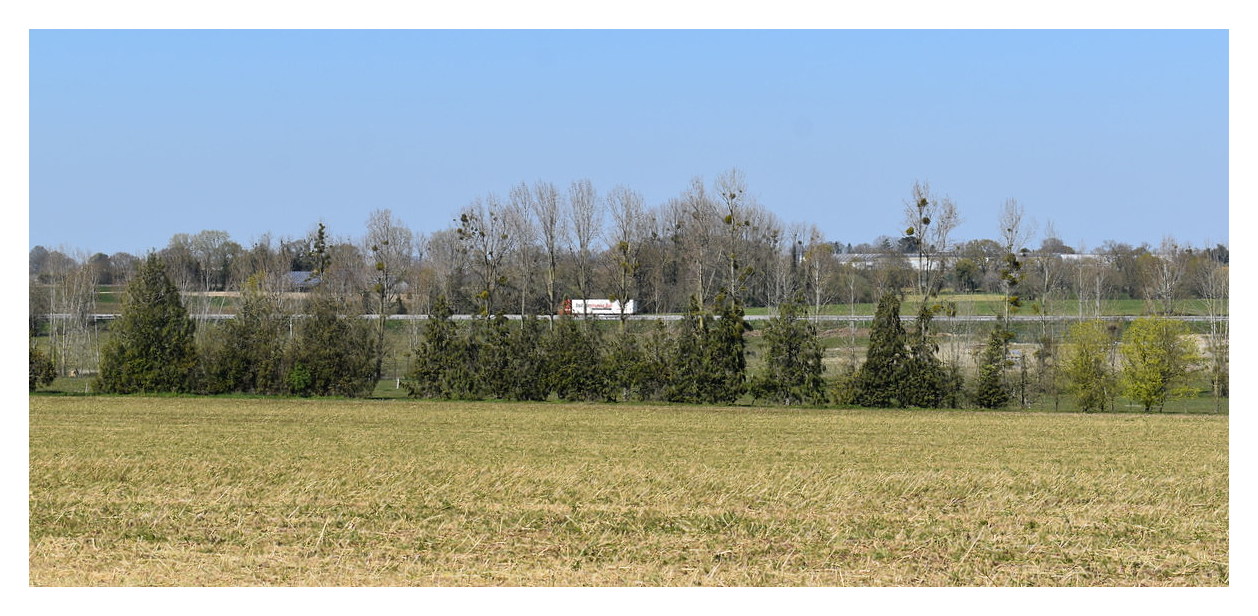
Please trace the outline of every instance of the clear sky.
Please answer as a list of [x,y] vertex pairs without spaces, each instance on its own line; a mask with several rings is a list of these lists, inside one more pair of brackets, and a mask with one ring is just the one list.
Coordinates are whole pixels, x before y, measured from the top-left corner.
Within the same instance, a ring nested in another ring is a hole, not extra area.
[[174,234],[221,228],[245,246],[268,231],[278,238],[302,236],[322,220],[335,237],[359,238],[372,209],[387,208],[418,232],[448,228],[460,207],[491,192],[505,197],[513,184],[547,179],[561,186],[588,177],[602,193],[622,183],[657,205],[682,192],[696,174],[709,181],[732,166],[742,170],[759,201],[786,222],[816,223],[829,239],[857,244],[900,231],[901,206],[916,179],[956,201],[963,219],[957,238],[994,237],[1003,200],[1016,197],[1042,229],[1049,220],[1066,243],[1094,248],[1105,240],[1157,244],[1166,234],[1195,245],[1228,241],[1228,32],[1223,30],[665,31],[34,31],[30,32],[30,160],[29,244],[107,253],[161,248]]

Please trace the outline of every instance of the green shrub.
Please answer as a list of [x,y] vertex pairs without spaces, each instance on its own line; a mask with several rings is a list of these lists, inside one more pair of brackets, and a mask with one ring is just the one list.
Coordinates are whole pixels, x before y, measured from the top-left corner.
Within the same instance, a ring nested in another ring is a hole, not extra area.
[[376,385],[376,341],[369,323],[353,314],[341,315],[342,311],[348,312],[349,305],[318,293],[307,302],[305,318],[299,319],[287,359],[290,393],[302,395],[329,395],[359,397],[370,395]]
[[284,391],[303,391],[311,385],[308,381],[304,387],[294,388],[284,369],[284,363],[290,315],[283,313],[275,295],[262,290],[259,276],[254,276],[247,281],[241,293],[241,304],[234,319],[228,320],[219,325],[221,335],[212,336],[202,355],[206,360],[203,389],[211,393],[237,392],[252,393],[280,393]]
[[32,340],[29,345],[29,391],[34,391],[39,387],[51,384],[57,375],[54,363],[51,358],[36,347]]

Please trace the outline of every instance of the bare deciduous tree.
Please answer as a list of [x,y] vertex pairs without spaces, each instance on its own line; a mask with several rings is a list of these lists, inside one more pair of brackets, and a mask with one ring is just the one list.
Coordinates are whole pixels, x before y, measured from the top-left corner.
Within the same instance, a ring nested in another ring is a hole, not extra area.
[[634,284],[640,264],[641,243],[646,233],[646,222],[642,195],[624,186],[617,186],[608,194],[608,207],[612,219],[607,254],[612,266],[611,270],[614,289],[611,299],[619,301],[621,310],[621,332],[625,329],[627,303],[634,298]]
[[1229,267],[1211,259],[1201,259],[1202,263],[1197,271],[1195,285],[1209,319],[1209,333],[1206,340],[1207,352],[1207,370],[1210,378],[1212,393],[1215,399],[1215,411],[1221,411],[1221,399],[1229,395],[1229,345],[1230,325],[1227,319],[1229,295]]
[[691,180],[691,186],[675,204],[675,209],[682,215],[678,217],[678,233],[685,264],[688,268],[693,286],[692,297],[701,306],[708,304],[709,298],[713,296],[712,288],[718,268],[712,262],[713,258],[714,226],[719,219],[715,203],[709,198],[702,178],[696,177]]
[[89,371],[95,371],[99,365],[99,349],[95,325],[90,316],[95,312],[97,282],[94,269],[85,264],[76,266],[59,274],[50,285],[48,303],[50,311],[56,316],[49,323],[50,344],[58,374],[65,376],[73,376]]
[[1001,270],[1002,287],[1004,295],[1003,318],[1007,324],[1011,308],[1017,307],[1020,303],[1014,292],[1023,277],[1021,270],[1022,262],[1020,258],[1026,253],[1026,244],[1032,234],[1032,225],[1025,220],[1025,209],[1016,199],[1010,198],[1005,201],[999,217],[999,226],[1002,249],[1005,253],[1003,266]]
[[[165,264],[166,273],[174,285],[183,293],[195,291],[198,287],[197,259],[193,252],[191,235],[185,233],[177,233],[171,237],[166,248],[159,252]],[[188,312],[195,313],[194,309]]]
[[600,233],[602,208],[596,191],[589,179],[574,181],[570,186],[568,204],[568,217],[570,222],[573,242],[572,249],[576,264],[575,275],[577,288],[583,299],[590,299],[592,273],[593,247]]
[[744,174],[736,168],[722,173],[716,178],[715,189],[720,206],[721,221],[724,231],[722,250],[722,259],[727,269],[724,286],[730,298],[740,303],[745,299],[749,280],[755,273],[754,268],[748,265],[747,245],[749,237],[753,231],[752,222],[752,206]]
[[766,285],[766,302],[771,307],[775,307],[799,297],[802,293],[803,276],[800,272],[804,255],[806,230],[802,224],[790,224],[785,229],[775,228],[765,230],[764,239],[774,258],[768,262],[765,273]]
[[230,276],[233,288],[240,289],[247,280],[256,275],[263,277],[268,288],[280,289],[287,278],[291,265],[281,252],[273,247],[270,234],[264,234],[247,249],[242,251],[238,257],[232,261]]
[[809,295],[812,302],[814,319],[819,319],[823,306],[831,302],[835,295],[830,283],[837,265],[833,243],[826,241],[820,230],[810,225],[802,260],[803,270]]
[[495,299],[498,289],[507,282],[503,272],[503,264],[514,240],[509,234],[504,208],[496,195],[490,194],[485,200],[478,198],[463,210],[459,218],[459,226],[456,231],[462,247],[470,257],[471,265],[480,282],[477,297],[481,316],[487,317],[493,314],[496,308]]
[[547,313],[551,318],[551,323],[553,328],[554,314],[558,307],[557,285],[558,266],[565,230],[565,220],[561,206],[560,194],[551,182],[537,181],[533,187],[533,195],[530,203],[535,221],[538,227],[543,250],[546,256],[546,266],[545,279],[547,299]]
[[505,213],[509,235],[514,237],[515,258],[517,270],[516,275],[520,315],[526,314],[536,267],[536,246],[534,239],[537,229],[532,218],[532,192],[525,183],[521,183],[512,188],[510,195],[510,202]]
[[464,244],[456,229],[452,230],[447,229],[434,232],[428,238],[426,252],[428,256],[422,269],[421,282],[427,293],[429,310],[424,313],[431,314],[431,306],[438,297],[445,297],[450,307],[457,312],[464,312],[469,305],[464,290],[470,268],[468,251],[464,248]]
[[240,252],[239,245],[231,241],[229,233],[219,230],[203,230],[189,238],[189,247],[197,265],[202,291],[207,292],[224,289],[229,275],[232,258]]
[[377,317],[376,328],[377,340],[376,379],[383,377],[383,361],[387,351],[385,334],[388,316],[399,311],[403,284],[412,265],[413,254],[413,234],[402,221],[394,218],[390,209],[377,209],[370,213],[367,223],[367,233],[363,243],[365,256],[369,256],[371,291],[374,302],[373,309]]
[[1162,241],[1159,253],[1140,260],[1144,263],[1145,293],[1146,297],[1152,304],[1155,312],[1165,315],[1173,315],[1176,311],[1176,303],[1180,296],[1186,273],[1189,254],[1171,237],[1167,236]]
[[1108,296],[1114,285],[1113,281],[1114,275],[1103,260],[1089,259],[1078,264],[1076,271],[1077,281],[1076,285],[1079,298],[1079,318],[1098,318],[1104,314],[1104,301]]
[[752,269],[747,281],[746,303],[776,306],[783,302],[777,298],[777,282],[773,279],[777,272],[784,265],[789,265],[784,249],[784,226],[777,216],[753,201],[747,214],[750,226],[745,248],[747,267]]
[[1053,395],[1055,409],[1060,400],[1058,386],[1058,341],[1060,337],[1057,328],[1058,321],[1052,318],[1054,312],[1053,303],[1065,285],[1066,267],[1059,253],[1053,250],[1057,246],[1064,246],[1057,237],[1051,221],[1046,227],[1045,233],[1046,237],[1042,245],[1050,250],[1041,249],[1029,259],[1030,267],[1034,274],[1038,294],[1037,311],[1039,317],[1040,333],[1037,341],[1038,348],[1035,354],[1039,390]]
[[961,221],[955,204],[950,197],[938,198],[931,194],[929,183],[914,182],[911,199],[904,204],[905,236],[913,238],[917,256],[917,293],[922,296],[922,301],[937,294],[942,287],[946,268],[946,260],[951,250],[951,233]]

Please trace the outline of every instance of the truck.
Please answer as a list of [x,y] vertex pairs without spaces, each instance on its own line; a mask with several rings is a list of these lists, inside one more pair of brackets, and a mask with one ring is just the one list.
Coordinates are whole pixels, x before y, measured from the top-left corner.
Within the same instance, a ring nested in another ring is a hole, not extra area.
[[[560,310],[560,314],[579,316],[590,315],[609,318],[618,317],[622,314],[621,309],[621,304],[618,300],[602,299],[566,299]],[[630,315],[635,313],[635,300],[628,300],[624,305],[623,314]]]

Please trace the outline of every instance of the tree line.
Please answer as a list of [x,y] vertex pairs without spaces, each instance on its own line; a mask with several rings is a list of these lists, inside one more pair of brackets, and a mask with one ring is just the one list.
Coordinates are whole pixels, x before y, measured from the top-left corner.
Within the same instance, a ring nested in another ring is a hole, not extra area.
[[[746,324],[741,303],[720,291],[714,313],[693,302],[682,319],[670,327],[658,320],[648,333],[606,332],[596,320],[564,315],[550,322],[533,314],[514,322],[501,315],[457,323],[445,298],[439,298],[414,349],[404,385],[413,398],[596,401],[658,401],[728,405],[748,396],[761,403],[822,405],[832,403],[872,407],[1001,408],[1010,404],[1015,392],[1008,379],[1010,333],[1003,322],[992,330],[977,373],[968,383],[958,366],[941,360],[931,330],[933,311],[924,303],[910,331],[900,323],[900,294],[888,293],[879,302],[864,361],[833,379],[824,378],[823,350],[814,324],[797,302],[786,302],[764,329],[764,368],[748,376]],[[102,393],[231,393],[337,396],[370,396],[381,376],[377,340],[371,321],[347,312],[354,302],[318,289],[307,298],[302,315],[287,314],[255,279],[245,286],[240,313],[213,336],[196,341],[196,326],[158,256],[150,255],[127,286],[121,314],[102,350],[101,369],[93,384]],[[1084,411],[1111,410],[1120,391],[1149,411],[1178,396],[1194,393],[1186,381],[1201,359],[1182,322],[1150,316],[1131,323],[1117,345],[1110,325],[1098,320],[1078,321],[1069,328],[1062,381]],[[51,361],[31,345],[31,391],[51,380]]]
[[[1080,322],[1102,315],[1107,298],[1142,299],[1149,314],[1175,315],[1189,298],[1211,316],[1227,314],[1227,247],[1193,248],[1166,238],[1157,249],[1107,242],[1086,259],[1071,258],[1079,249],[1064,245],[1049,224],[1037,249],[1029,247],[1036,231],[1015,199],[1004,203],[994,238],[957,242],[953,236],[961,220],[957,205],[922,182],[912,185],[898,233],[855,246],[824,238],[814,226],[782,224],[753,198],[741,173],[731,169],[710,185],[697,178],[679,195],[652,210],[635,191],[621,185],[602,195],[585,179],[562,190],[548,181],[516,185],[505,201],[490,193],[461,209],[450,228],[427,235],[413,233],[389,210],[372,211],[362,239],[333,238],[322,224],[302,239],[261,238],[246,249],[219,230],[175,235],[167,246],[141,259],[124,254],[71,257],[39,246],[31,250],[31,335],[48,337],[39,374],[71,374],[76,366],[104,367],[105,349],[88,315],[99,310],[99,284],[132,285],[155,259],[195,323],[193,342],[199,352],[195,391],[360,395],[382,375],[386,321],[342,317],[420,312],[433,317],[412,338],[409,353],[418,366],[442,313],[477,315],[473,323],[448,323],[449,366],[427,366],[443,382],[465,382],[441,397],[499,397],[520,387],[492,384],[480,365],[516,365],[512,349],[548,354],[528,365],[569,366],[561,357],[595,356],[572,345],[584,339],[606,355],[592,365],[616,367],[615,376],[571,377],[601,383],[614,399],[713,401],[717,390],[794,401],[931,406],[1000,402],[1013,370],[1017,402],[1026,402],[1027,356],[1011,358],[1009,316],[1059,314],[1062,301],[1072,299]],[[774,372],[785,358],[821,356],[815,324],[806,319],[830,305],[880,301],[866,362],[854,356],[835,374]],[[965,372],[956,343],[942,350],[939,343],[981,333],[932,330],[934,316],[955,314],[956,307],[938,299],[945,290],[1001,295],[1001,324],[993,330],[972,374]],[[564,298],[634,299],[641,311],[685,314],[679,326],[630,336],[622,319],[618,334],[554,316]],[[776,319],[763,331],[766,349],[777,349],[764,374],[748,379],[732,332],[720,337],[723,311],[760,306],[789,317],[789,327]],[[1040,393],[1065,391],[1066,352],[1079,346],[1059,322],[1044,320],[1026,342],[1036,343],[1032,362]],[[1216,398],[1227,395],[1227,325],[1211,321],[1204,367]],[[899,335],[883,316],[881,300],[907,293],[921,303],[913,330]],[[236,317],[211,336],[205,317],[218,290],[237,291]],[[926,376],[891,395],[868,365],[884,351],[890,357],[886,374],[908,373]],[[703,375],[701,357],[741,359],[705,385],[682,383],[677,375]],[[324,377],[320,364],[369,360],[371,369]],[[1109,330],[1108,367],[1117,379],[1119,332]],[[355,340],[355,350],[335,357],[324,347]],[[573,391],[551,375],[546,396]],[[530,315],[519,328],[507,327],[503,313]],[[874,349],[876,340],[888,331],[896,351]],[[799,383],[788,396],[772,389],[778,381]],[[413,377],[414,396],[436,395]],[[547,342],[561,328],[567,336]],[[293,295],[294,284],[311,292]]]
[[[1191,247],[1168,237],[1151,246],[1108,241],[1096,247],[1066,246],[1050,223],[1040,229],[1022,216],[1016,200],[1009,200],[992,237],[958,242],[954,234],[963,221],[958,206],[923,182],[912,186],[894,233],[856,244],[825,237],[815,225],[783,222],[754,199],[741,172],[731,169],[709,184],[697,177],[678,195],[653,208],[646,205],[640,193],[620,185],[601,195],[588,179],[572,182],[566,190],[548,181],[515,185],[505,199],[490,192],[457,211],[448,228],[425,234],[415,233],[389,209],[370,212],[364,235],[333,237],[322,227],[298,238],[262,237],[245,247],[220,230],[176,234],[158,251],[174,284],[183,292],[238,291],[253,276],[269,277],[268,285],[288,285],[288,273],[324,269],[324,284],[341,293],[357,293],[368,312],[427,314],[439,295],[459,314],[551,314],[568,298],[634,299],[642,313],[681,313],[692,298],[709,307],[720,290],[749,307],[775,306],[801,297],[814,311],[829,304],[873,303],[889,291],[911,289],[922,295],[947,289],[962,293],[1005,293],[1009,283],[1006,258],[1014,254],[1024,263],[1016,294],[1026,306],[1050,311],[1061,299],[1077,299],[1084,316],[1099,316],[1107,299],[1144,299],[1151,313],[1175,314],[1184,299],[1208,299],[1218,294],[1205,279],[1230,261],[1227,246]],[[128,281],[141,259],[128,253],[73,255],[36,245],[30,252],[32,319],[47,312],[72,313],[91,300],[82,290]],[[312,255],[321,240],[333,268],[319,268]],[[209,310],[210,300],[197,295],[189,308],[195,315]]]

